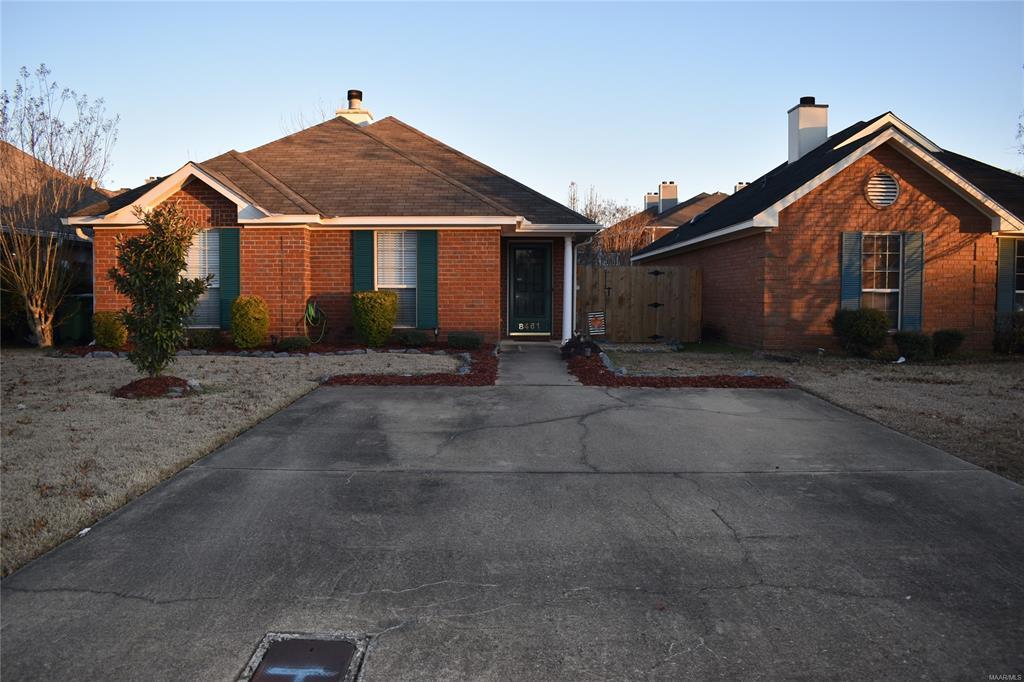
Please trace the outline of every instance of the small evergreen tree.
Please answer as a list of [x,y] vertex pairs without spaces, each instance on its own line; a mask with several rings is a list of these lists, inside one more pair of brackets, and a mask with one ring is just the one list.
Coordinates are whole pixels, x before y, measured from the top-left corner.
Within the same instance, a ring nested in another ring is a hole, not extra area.
[[188,249],[199,230],[176,203],[167,203],[150,211],[136,210],[136,214],[148,230],[143,234],[118,240],[117,267],[108,271],[116,291],[130,299],[130,306],[122,315],[133,349],[127,357],[138,369],[152,377],[157,376],[170,365],[186,338],[186,321],[193,311],[201,295],[206,291],[209,279],[191,279],[181,276],[187,265]]

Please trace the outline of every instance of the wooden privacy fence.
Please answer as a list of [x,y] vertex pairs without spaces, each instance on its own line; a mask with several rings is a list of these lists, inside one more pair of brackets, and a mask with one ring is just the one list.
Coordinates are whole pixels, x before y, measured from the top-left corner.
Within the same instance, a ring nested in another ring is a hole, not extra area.
[[578,266],[577,318],[580,331],[588,330],[588,315],[604,312],[605,334],[594,334],[594,338],[623,343],[669,341],[696,342],[700,339],[701,316],[701,269],[681,266],[661,267],[607,266]]

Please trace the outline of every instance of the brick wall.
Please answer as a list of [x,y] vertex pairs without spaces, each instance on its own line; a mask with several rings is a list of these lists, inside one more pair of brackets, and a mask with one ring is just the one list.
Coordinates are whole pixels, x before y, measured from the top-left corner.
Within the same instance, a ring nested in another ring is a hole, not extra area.
[[642,265],[687,266],[702,268],[702,325],[710,336],[713,328],[729,342],[744,346],[761,347],[763,337],[764,263],[764,235],[758,234],[682,254],[646,261]]
[[480,333],[490,342],[496,341],[501,332],[501,245],[500,232],[493,230],[440,230],[438,234],[438,314],[442,337],[448,331],[472,331]]
[[241,229],[240,240],[241,295],[260,295],[267,303],[270,315],[270,334],[280,337],[302,334],[302,322],[308,290],[309,244],[310,231],[304,228],[256,228],[250,227]]
[[[989,233],[990,221],[927,172],[885,144],[783,211],[779,227],[766,235],[765,348],[809,348],[834,346],[829,320],[839,308],[841,232],[851,231],[872,232],[923,232],[925,262],[923,300],[923,332],[944,328],[957,328],[967,333],[966,347],[990,348],[994,323],[995,293],[996,239]],[[882,171],[892,174],[900,182],[900,194],[895,204],[880,210],[866,200],[863,189],[868,177]]]
[[352,333],[352,306],[351,231],[310,231],[308,240],[310,257],[309,278],[309,295],[315,298],[328,317],[327,341],[338,341]]
[[117,228],[119,229],[94,229],[93,250],[94,284],[94,310],[98,312],[103,311],[118,311],[127,307],[129,301],[114,290],[113,282],[107,274],[111,268],[115,267],[117,253],[116,244],[119,237],[128,237],[143,233],[144,229]]
[[192,178],[176,193],[167,199],[166,202],[177,202],[191,220],[197,225],[204,228],[238,226],[236,205],[227,199],[218,192],[199,180]]

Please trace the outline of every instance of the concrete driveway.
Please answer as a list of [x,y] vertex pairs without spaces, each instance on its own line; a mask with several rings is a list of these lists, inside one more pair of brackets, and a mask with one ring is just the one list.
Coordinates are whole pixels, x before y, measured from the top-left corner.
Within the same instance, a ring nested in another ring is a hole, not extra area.
[[403,387],[322,387],[103,521],[83,538],[72,540],[2,582],[3,679],[233,680],[267,631],[359,633],[372,636],[361,679],[669,679],[723,677],[965,677],[979,679],[1024,671],[1024,488],[798,391],[662,390],[510,385],[471,389]]

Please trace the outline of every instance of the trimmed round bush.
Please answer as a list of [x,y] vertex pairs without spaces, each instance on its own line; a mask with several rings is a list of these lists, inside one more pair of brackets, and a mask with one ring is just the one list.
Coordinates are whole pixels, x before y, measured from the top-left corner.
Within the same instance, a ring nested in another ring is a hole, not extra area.
[[909,331],[904,332],[899,332],[894,335],[894,340],[900,355],[911,361],[924,361],[932,358],[933,352],[933,346],[931,337],[919,332]]
[[353,293],[353,312],[355,331],[360,341],[372,347],[383,346],[389,337],[397,319],[398,305],[398,297],[395,291],[364,291]]
[[256,295],[247,295],[236,298],[232,305],[232,316],[231,325],[234,344],[240,349],[250,349],[259,347],[265,344],[269,333],[269,309],[264,299]]
[[962,331],[955,329],[944,329],[933,332],[932,339],[933,352],[936,358],[945,358],[955,353],[960,347],[965,339],[965,335]]
[[869,308],[863,308],[855,310],[840,310],[832,320],[833,330],[844,350],[852,355],[867,357],[885,345],[890,327],[890,322],[888,316],[880,310]]
[[118,312],[102,311],[93,314],[93,332],[95,341],[98,346],[117,349],[123,348],[127,344],[128,332]]

